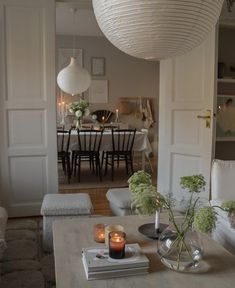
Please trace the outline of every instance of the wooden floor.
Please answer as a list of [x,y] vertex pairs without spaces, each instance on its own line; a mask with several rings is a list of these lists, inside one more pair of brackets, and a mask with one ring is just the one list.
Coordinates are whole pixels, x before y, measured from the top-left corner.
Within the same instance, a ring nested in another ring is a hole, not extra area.
[[91,199],[93,206],[94,209],[93,214],[98,215],[111,216],[111,212],[110,211],[108,202],[106,198],[106,195],[108,188],[65,188],[61,188],[59,189],[60,193],[88,193]]
[[[111,175],[109,174],[103,177],[101,182],[98,177],[90,172],[88,168],[83,170],[81,176],[81,180],[79,183],[76,176],[72,178],[70,184],[68,184],[63,172],[60,167],[58,167],[60,184],[59,187],[59,193],[88,193],[91,199],[94,209],[93,214],[97,215],[112,216],[109,208],[109,204],[106,198],[106,193],[110,188],[121,187],[128,187],[127,181],[130,176],[126,175],[125,169],[119,168],[115,173],[114,181],[111,181]],[[152,177],[152,181],[155,186],[156,182],[156,178],[157,172],[155,159],[151,159],[151,165],[152,169],[151,171],[150,166],[146,165],[146,170]],[[136,171],[140,170],[140,167],[136,164],[133,169]]]

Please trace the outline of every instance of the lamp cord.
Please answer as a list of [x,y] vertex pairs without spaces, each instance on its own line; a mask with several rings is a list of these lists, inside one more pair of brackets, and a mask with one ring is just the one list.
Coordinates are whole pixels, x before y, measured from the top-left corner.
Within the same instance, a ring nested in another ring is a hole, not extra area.
[[75,29],[76,29],[75,22],[75,14],[77,11],[77,9],[73,8],[71,8],[71,9],[73,13],[73,58],[75,58],[75,48],[76,44]]

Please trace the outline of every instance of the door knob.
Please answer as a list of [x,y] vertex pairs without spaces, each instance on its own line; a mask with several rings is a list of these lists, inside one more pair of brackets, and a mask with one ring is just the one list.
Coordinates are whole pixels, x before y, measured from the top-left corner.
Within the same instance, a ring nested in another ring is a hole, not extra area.
[[210,128],[211,122],[211,110],[206,110],[206,115],[197,115],[197,118],[201,119],[205,119],[206,121],[206,128]]

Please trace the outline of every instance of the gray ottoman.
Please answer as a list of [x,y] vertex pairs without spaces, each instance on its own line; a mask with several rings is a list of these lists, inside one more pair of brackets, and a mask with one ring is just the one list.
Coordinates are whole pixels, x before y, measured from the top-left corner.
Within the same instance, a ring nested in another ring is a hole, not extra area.
[[109,189],[106,194],[106,198],[108,199],[109,203],[110,209],[113,215],[118,216],[122,216],[129,215],[133,214],[131,207],[132,197],[130,192],[128,188],[112,188],[114,189]]
[[70,218],[74,218],[91,215],[93,208],[89,195],[86,193],[77,193],[75,194],[49,194],[45,195],[43,201],[41,209],[41,214],[43,217],[43,247],[44,251],[53,251],[53,244],[52,225],[53,221],[63,219]]

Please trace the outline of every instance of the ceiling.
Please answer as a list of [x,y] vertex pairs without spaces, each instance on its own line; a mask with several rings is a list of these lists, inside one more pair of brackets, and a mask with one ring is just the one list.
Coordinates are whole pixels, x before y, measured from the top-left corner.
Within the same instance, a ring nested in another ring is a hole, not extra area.
[[[92,5],[92,0],[57,0],[56,7],[56,35],[68,35],[91,36],[103,36],[103,35],[97,24],[93,10]],[[226,25],[235,27],[235,3],[233,4],[232,11],[228,13],[227,5],[225,0],[224,4],[220,18],[220,23]],[[74,14],[71,10],[71,8],[76,8],[77,12]]]
[[[79,0],[75,1],[57,1],[56,6],[56,35],[69,35],[90,36],[103,36],[103,35],[97,24],[93,10],[92,5],[92,0]],[[71,11],[75,8],[78,10],[74,13]]]

